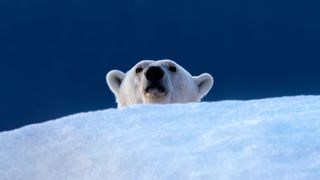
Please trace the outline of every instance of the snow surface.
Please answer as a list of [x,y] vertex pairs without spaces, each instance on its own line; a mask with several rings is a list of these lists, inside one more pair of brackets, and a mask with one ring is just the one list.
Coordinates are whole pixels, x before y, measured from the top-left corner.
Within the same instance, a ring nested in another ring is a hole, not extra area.
[[113,180],[132,179],[141,180],[164,179],[258,179],[320,179],[320,96],[298,96],[246,101],[227,101],[203,103],[160,105],[138,105],[118,110],[114,109],[78,114],[39,124],[32,125],[12,131],[0,133],[0,180],[25,180],[77,180],[81,179],[96,180]]

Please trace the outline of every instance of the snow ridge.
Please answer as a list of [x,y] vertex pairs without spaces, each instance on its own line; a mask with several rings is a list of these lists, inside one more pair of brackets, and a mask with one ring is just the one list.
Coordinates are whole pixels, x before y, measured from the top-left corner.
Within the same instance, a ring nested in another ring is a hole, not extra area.
[[119,180],[130,179],[145,180],[158,179],[285,179],[320,179],[320,96],[296,96],[245,101],[228,101],[162,105],[137,105],[121,109],[110,109],[93,112],[77,114],[40,124],[31,125],[12,131],[0,133],[0,175],[3,180],[25,179],[42,180],[65,179],[69,180],[88,179]]

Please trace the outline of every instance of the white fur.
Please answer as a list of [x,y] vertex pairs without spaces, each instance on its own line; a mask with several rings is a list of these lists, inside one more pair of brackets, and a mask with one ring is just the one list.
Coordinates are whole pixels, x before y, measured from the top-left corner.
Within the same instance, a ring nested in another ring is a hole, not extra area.
[[[134,104],[145,103],[178,103],[199,102],[209,91],[212,87],[213,83],[213,79],[211,75],[207,73],[202,74],[198,76],[191,76],[191,74],[183,68],[173,61],[169,60],[161,60],[157,61],[147,60],[143,60],[138,63],[131,69],[125,73],[117,70],[113,70],[108,73],[106,77],[107,83],[110,89],[115,95],[118,107],[122,107]],[[144,74],[145,72],[150,66],[157,66],[161,67],[164,72],[165,76],[163,82],[168,92],[165,95],[160,93],[151,94],[145,93],[144,89],[147,81]],[[177,70],[176,72],[172,72],[167,68],[170,66],[175,66]],[[136,73],[136,67],[142,67],[143,71],[139,73]]]

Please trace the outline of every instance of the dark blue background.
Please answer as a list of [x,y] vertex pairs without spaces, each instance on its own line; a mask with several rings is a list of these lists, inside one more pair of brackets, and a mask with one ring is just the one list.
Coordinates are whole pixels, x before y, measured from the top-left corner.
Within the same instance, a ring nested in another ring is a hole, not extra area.
[[304,94],[320,94],[320,1],[290,0],[231,0],[215,1],[209,0],[201,1],[185,0],[181,1],[163,0],[159,1],[141,0],[128,1],[116,0],[35,0],[31,1],[17,0],[0,0],[0,9],[0,131],[13,129],[28,124],[40,122],[79,112],[115,107],[114,99],[105,82],[105,74],[112,69],[127,70],[141,59],[160,59],[167,58],[177,61],[194,75],[204,72],[210,72],[215,78],[215,86],[205,100],[210,101],[229,99],[247,99]]

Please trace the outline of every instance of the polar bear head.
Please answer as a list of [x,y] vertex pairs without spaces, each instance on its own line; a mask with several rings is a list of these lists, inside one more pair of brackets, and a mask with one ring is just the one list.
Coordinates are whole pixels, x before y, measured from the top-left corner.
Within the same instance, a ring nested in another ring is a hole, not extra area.
[[118,70],[109,71],[106,77],[107,83],[110,89],[115,95],[118,107],[122,107],[134,104],[143,103],[178,103],[199,102],[210,90],[213,84],[213,79],[211,75],[207,73],[202,74],[199,76],[191,76],[191,74],[172,60],[161,60],[157,61],[149,60],[143,60],[138,63],[131,69],[128,72],[124,73]]

